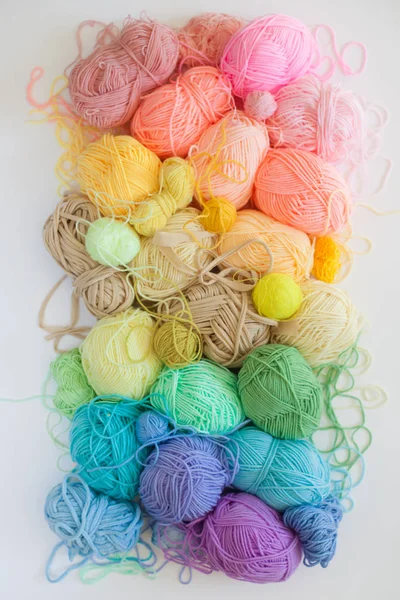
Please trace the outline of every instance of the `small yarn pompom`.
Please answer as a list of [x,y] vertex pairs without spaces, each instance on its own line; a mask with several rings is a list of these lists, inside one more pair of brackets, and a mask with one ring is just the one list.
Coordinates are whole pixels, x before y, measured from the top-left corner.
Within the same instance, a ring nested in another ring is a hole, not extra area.
[[206,204],[199,219],[204,228],[212,233],[221,234],[225,233],[231,230],[236,220],[237,216],[236,207],[229,201],[222,197],[217,197],[209,200]]
[[273,95],[266,91],[252,91],[247,96],[244,103],[244,110],[247,116],[260,121],[264,121],[273,115],[277,108],[277,104]]
[[330,495],[320,504],[315,506],[307,505],[289,508],[283,515],[283,520],[285,524],[297,533],[304,552],[304,564],[309,567],[320,565],[324,568],[326,568],[335,555],[336,549],[338,527],[343,515],[343,510],[338,500],[334,496]]
[[314,251],[314,262],[311,274],[318,280],[328,283],[334,283],[335,280],[341,268],[341,254],[339,246],[332,237],[324,236],[316,239]]
[[231,476],[223,449],[209,438],[197,436],[174,438],[162,444],[149,455],[140,478],[140,497],[146,512],[162,524],[177,523],[195,520],[209,512],[217,503],[225,487],[230,484]]
[[[90,404],[82,405],[75,413],[72,421],[70,433],[70,449],[72,460],[78,464],[77,470],[80,476],[95,490],[116,499],[133,500],[138,491],[140,473],[143,465],[136,460],[136,452],[140,446],[139,442],[136,436],[136,422],[141,412],[139,405],[134,401],[116,397],[114,401],[98,400]],[[145,458],[148,454],[147,450],[143,448]]]
[[135,228],[138,233],[145,236],[152,236],[158,231],[164,229],[168,220],[178,209],[182,209],[189,205],[192,200],[194,185],[194,174],[193,169],[189,162],[179,157],[172,157],[164,161],[160,170],[160,185],[161,191],[157,192],[141,203],[140,203],[135,212]]
[[202,353],[202,340],[197,330],[192,326],[180,322],[175,319],[163,323],[154,336],[154,350],[158,357],[169,367],[173,369],[180,369],[201,359]]
[[149,442],[162,440],[167,433],[169,426],[169,422],[167,418],[154,411],[149,410],[140,414],[136,422],[136,433],[137,439],[140,444],[146,444]]
[[128,264],[140,250],[140,240],[138,236],[131,226],[126,223],[112,219],[107,217],[103,217],[93,222],[89,227],[86,235],[85,242],[86,248],[90,256],[96,261],[103,265],[115,267]]
[[291,276],[280,273],[270,273],[262,277],[257,283],[252,292],[252,298],[255,306],[259,314],[265,317],[276,320],[283,320],[288,319],[293,316],[300,306],[302,299],[302,293],[299,285],[295,282]]
[[289,439],[308,438],[319,426],[322,408],[322,395],[320,385],[311,368],[298,351],[292,347],[274,344],[269,344],[253,350],[245,360],[238,377],[240,395],[245,413],[259,428],[277,438]]
[[[133,502],[117,501],[105,495],[97,494],[79,477],[75,475],[68,475],[62,483],[54,487],[47,496],[45,507],[45,518],[50,528],[60,539],[62,544],[66,546],[71,561],[77,556],[88,557],[92,556],[98,559],[102,559],[120,553],[125,554],[135,547],[138,542],[143,521],[139,506]],[[49,581],[56,582],[61,580],[68,573],[69,569],[57,578],[50,577],[50,563],[46,570]]]
[[50,366],[50,372],[58,387],[54,397],[54,405],[66,418],[71,418],[78,407],[89,402],[97,395],[89,383],[83,368],[79,349],[75,348],[60,355]]
[[330,467],[312,443],[306,440],[284,440],[275,438],[256,427],[247,426],[231,434],[228,447],[237,458],[238,462],[238,469],[233,482],[234,486],[240,490],[256,495],[269,506],[279,511],[283,511],[290,507],[305,504],[319,504],[330,494]]

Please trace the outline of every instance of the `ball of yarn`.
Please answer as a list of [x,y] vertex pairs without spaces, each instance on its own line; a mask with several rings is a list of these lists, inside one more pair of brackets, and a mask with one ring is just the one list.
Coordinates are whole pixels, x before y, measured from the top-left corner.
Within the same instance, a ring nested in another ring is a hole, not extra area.
[[68,549],[70,561],[77,555],[86,557],[93,555],[98,558],[104,558],[117,553],[126,553],[137,545],[141,528],[143,522],[139,506],[133,502],[117,501],[107,496],[95,493],[80,477],[68,475],[62,483],[54,487],[47,496],[45,507],[45,518],[50,528]]
[[156,333],[154,339],[154,349],[159,358],[170,368],[182,368],[200,359],[202,355],[202,341],[198,332],[193,326],[189,326],[177,320],[174,320],[163,323]]
[[99,264],[90,257],[85,246],[85,238],[89,225],[99,217],[96,207],[86,197],[76,194],[71,194],[64,197],[57,206],[53,215],[49,217],[44,226],[43,236],[46,248],[56,261],[73,280],[74,290],[77,295],[82,297],[88,310],[95,316],[99,318],[126,310],[134,303],[134,293],[132,287],[128,283],[125,273],[118,272],[111,268]]
[[322,406],[322,395],[320,385],[311,368],[296,348],[275,344],[271,344],[257,348],[251,352],[244,362],[239,374],[238,382],[240,395],[245,413],[259,428],[277,438],[291,439],[308,438],[318,428],[321,416]]
[[[221,242],[217,248],[218,254],[222,255],[240,246],[248,240],[263,240],[271,250],[274,260],[272,271],[291,275],[295,281],[299,282],[309,277],[313,259],[313,250],[308,236],[302,232],[281,223],[256,210],[245,209],[238,212],[237,219],[230,232],[221,237]],[[245,246],[225,259],[224,263],[239,269],[253,269],[263,274],[270,271],[271,264],[270,254],[260,244],[254,243]]]
[[311,274],[318,280],[333,284],[341,269],[341,254],[339,246],[332,237],[324,236],[316,239],[314,250],[314,261]]
[[254,20],[235,34],[228,42],[223,53],[220,64],[221,70],[231,83],[234,95],[244,98],[252,91],[262,91],[274,92],[283,86],[307,73],[311,70],[314,58],[317,51],[317,45],[311,32],[306,26],[296,19],[283,15],[268,15]]
[[136,435],[137,439],[140,444],[145,444],[151,441],[162,440],[167,433],[168,433],[169,423],[168,419],[162,415],[154,411],[148,410],[139,415],[136,421]]
[[331,165],[310,152],[288,148],[284,149],[270,150],[259,168],[255,178],[255,190],[254,201],[257,208],[266,214],[281,222],[296,228],[310,235],[321,236],[339,230],[347,223],[351,209],[350,200],[350,192],[346,183],[337,170]]
[[346,292],[328,284],[317,281],[311,280],[302,284],[303,301],[295,319],[297,326],[296,330],[286,331],[278,327],[274,336],[275,342],[296,347],[311,366],[315,367],[322,364],[336,361],[341,354],[355,344],[360,334],[364,324],[364,320],[360,315]]
[[216,68],[207,66],[193,68],[178,76],[176,81],[163,85],[144,97],[135,114],[131,124],[131,134],[161,158],[167,158],[173,156],[186,157],[192,144],[196,143],[202,134],[208,127],[233,108],[233,103],[230,86],[223,76]]
[[78,348],[73,349],[58,356],[56,360],[51,363],[50,368],[51,375],[56,382],[58,387],[53,400],[55,406],[62,414],[68,418],[72,418],[75,411],[80,405],[88,403],[97,395],[88,381],[82,365],[80,352]]
[[253,91],[248,94],[244,103],[244,110],[247,116],[262,121],[267,119],[276,112],[277,104],[273,95],[265,91]]
[[160,170],[160,185],[161,191],[157,192],[144,202],[139,205],[135,212],[135,227],[137,232],[142,235],[149,236],[155,235],[156,231],[164,229],[168,220],[178,209],[182,209],[189,205],[192,200],[194,184],[194,174],[192,166],[182,158],[174,157],[165,160]]
[[267,122],[272,147],[287,147],[300,149],[315,153],[328,162],[338,162],[348,159],[353,152],[361,149],[362,137],[363,108],[359,100],[351,91],[343,90],[340,84],[323,83],[313,75],[307,75],[282,88],[276,93],[275,98],[277,109]]
[[86,235],[85,242],[86,248],[90,256],[96,261],[103,265],[115,267],[129,263],[140,250],[140,240],[134,229],[127,224],[121,221],[117,221],[107,217],[103,217],[93,222],[89,227]]
[[139,492],[144,508],[148,514],[162,524],[177,523],[184,521],[191,521],[208,513],[217,503],[224,489],[230,482],[231,478],[225,462],[223,449],[210,439],[198,436],[174,438],[162,444],[149,455],[140,478],[140,487]]
[[203,13],[194,17],[183,27],[179,29],[178,34],[180,59],[183,60],[185,65],[189,67],[193,67],[200,64],[205,65],[218,66],[220,60],[224,49],[228,40],[244,25],[244,20],[238,17],[221,13]]
[[133,269],[141,275],[137,279],[137,291],[142,297],[155,300],[178,294],[177,290],[183,290],[190,286],[197,278],[199,272],[214,259],[207,249],[215,245],[216,237],[204,229],[198,219],[200,212],[193,208],[187,208],[179,211],[169,218],[163,231],[157,232],[153,238],[141,239],[141,250],[132,262]]
[[187,426],[192,427],[201,433],[218,434],[224,434],[231,430],[243,421],[244,415],[237,388],[237,376],[227,369],[210,361],[202,359],[197,363],[178,369],[164,368],[157,380],[152,387],[150,402],[154,408],[165,414],[176,422],[178,426]]
[[248,117],[240,111],[233,111],[206,130],[200,138],[191,156],[191,161],[195,171],[196,184],[195,189],[195,196],[201,202],[206,202],[216,197],[222,197],[229,201],[238,209],[244,206],[251,197],[255,174],[269,147],[268,133],[265,125]]
[[77,179],[82,190],[97,207],[103,215],[113,217],[120,216],[131,219],[137,204],[158,190],[158,180],[161,163],[156,155],[130,136],[126,135],[113,136],[112,134],[105,134],[101,139],[90,144],[78,157],[77,168]]
[[212,512],[196,522],[189,524],[157,528],[157,544],[162,548],[167,559],[192,567],[206,573],[220,571],[234,579],[257,583],[279,582],[288,579],[299,565],[302,555],[301,546],[295,533],[283,523],[281,515],[254,496],[245,493],[231,494],[222,497]]
[[119,35],[109,43],[98,41],[92,53],[87,57],[78,61],[69,75],[69,89],[75,110],[89,123],[100,129],[106,129],[124,124],[130,120],[143,94],[164,83],[174,71],[178,56],[178,41],[174,32],[168,27],[155,21],[127,19]]
[[302,293],[299,285],[295,282],[291,276],[281,273],[270,273],[262,277],[257,283],[252,292],[252,298],[255,306],[260,315],[277,320],[283,320],[288,319],[293,316],[300,306],[302,299]]
[[237,217],[236,207],[229,201],[222,197],[217,197],[211,199],[208,201],[199,218],[200,222],[207,231],[218,234],[226,233],[232,229]]
[[290,508],[284,513],[283,518],[284,523],[290,528],[295,531],[299,538],[304,554],[304,564],[310,568],[319,564],[325,569],[336,553],[337,533],[338,527],[343,515],[343,510],[338,500],[330,494],[322,503],[316,506],[306,505]]
[[143,398],[149,391],[161,370],[162,364],[153,349],[153,341],[156,325],[153,319],[146,313],[139,309],[130,309],[112,317],[108,317],[100,320],[95,324],[81,346],[82,363],[89,382],[98,394],[119,394],[137,400]]
[[305,504],[319,504],[327,497],[330,491],[330,468],[313,444],[305,440],[283,440],[277,439],[255,427],[250,426],[237,431],[230,436],[229,448],[238,455],[238,470],[232,484],[238,489],[248,492],[257,496],[272,508],[283,511],[290,507]]
[[138,491],[140,473],[143,466],[136,460],[135,455],[139,445],[136,435],[136,422],[141,410],[135,401],[120,399],[116,401],[97,401],[91,404],[81,406],[75,413],[72,421],[70,433],[70,449],[72,460],[77,463],[79,475],[95,490],[117,499],[133,500]]

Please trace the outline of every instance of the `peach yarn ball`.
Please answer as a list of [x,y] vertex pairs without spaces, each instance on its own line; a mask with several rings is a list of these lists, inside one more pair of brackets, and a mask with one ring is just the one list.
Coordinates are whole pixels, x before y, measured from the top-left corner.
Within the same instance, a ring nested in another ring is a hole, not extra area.
[[169,27],[151,20],[137,20],[127,19],[119,35],[108,44],[98,41],[92,53],[87,57],[78,61],[69,75],[69,88],[73,104],[77,113],[92,125],[102,130],[122,125],[130,120],[139,103],[141,96],[152,89],[165,83],[173,72],[177,62],[179,47],[176,35]]
[[351,209],[350,204],[350,192],[346,183],[337,170],[331,165],[310,152],[293,149],[270,150],[257,172],[255,179],[255,186],[254,201],[257,208],[266,214],[281,222],[312,235],[322,236],[339,230],[347,223]]
[[258,167],[268,151],[269,145],[268,131],[264,124],[248,117],[241,111],[233,111],[207,129],[200,138],[191,156],[191,161],[195,171],[195,197],[202,203],[216,197],[222,197],[229,201],[238,209],[242,208],[251,197],[255,175]]
[[173,156],[186,157],[192,144],[196,143],[204,131],[228,112],[233,106],[233,102],[230,85],[219,71],[215,67],[204,66],[190,69],[177,77],[176,81],[164,85],[158,88],[144,98],[135,114],[131,124],[131,133],[143,144],[163,159]]
[[[238,212],[237,219],[230,232],[221,236],[217,252],[221,255],[234,249],[249,240],[263,240],[271,250],[274,261],[272,272],[284,273],[292,276],[297,283],[308,278],[313,264],[313,248],[307,235],[302,232],[285,225],[256,210],[245,209]],[[269,253],[260,244],[254,243],[246,246],[227,257],[223,262],[231,266],[240,269],[252,268],[262,274],[269,272],[271,264]]]

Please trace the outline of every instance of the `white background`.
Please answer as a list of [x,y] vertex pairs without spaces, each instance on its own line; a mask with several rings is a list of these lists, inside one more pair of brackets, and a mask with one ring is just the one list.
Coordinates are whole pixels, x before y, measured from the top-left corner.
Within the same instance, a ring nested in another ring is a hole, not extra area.
[[[45,412],[38,400],[16,405],[1,403],[0,434],[0,596],[6,600],[66,598],[136,598],[191,599],[228,597],[239,600],[245,594],[255,600],[265,598],[321,600],[339,598],[343,600],[391,600],[399,597],[397,580],[400,567],[399,484],[400,435],[399,356],[399,244],[400,216],[376,217],[358,208],[353,219],[356,234],[369,236],[375,244],[371,255],[357,258],[351,277],[343,284],[359,308],[368,316],[370,327],[363,340],[375,359],[365,381],[384,386],[390,398],[385,407],[366,414],[375,439],[366,457],[367,476],[355,494],[356,506],[341,525],[337,555],[328,569],[300,567],[290,581],[278,585],[260,586],[232,581],[220,574],[209,576],[196,574],[190,587],[179,585],[176,566],[170,565],[155,581],[112,575],[95,586],[84,586],[74,573],[55,588],[45,580],[44,564],[56,540],[43,519],[43,506],[47,492],[62,478],[55,464],[57,453],[45,430]],[[381,209],[399,208],[398,147],[400,115],[400,91],[399,76],[400,0],[201,0],[182,1],[145,0],[141,3],[123,0],[1,0],[0,47],[1,78],[0,107],[1,196],[0,237],[2,263],[0,355],[0,396],[7,398],[25,397],[39,392],[54,352],[37,325],[38,308],[45,294],[60,276],[60,271],[43,246],[41,236],[42,225],[57,203],[56,180],[52,170],[59,152],[51,125],[27,125],[26,83],[32,66],[42,65],[48,75],[36,93],[45,100],[49,83],[75,56],[74,28],[84,19],[120,20],[128,14],[137,17],[143,8],[152,17],[178,26],[198,12],[214,10],[235,13],[250,18],[273,11],[294,15],[308,24],[327,23],[333,26],[341,43],[353,39],[365,42],[369,51],[368,69],[360,78],[348,78],[345,85],[388,107],[392,118],[386,130],[382,154],[394,158],[393,173],[382,195],[363,199]],[[67,321],[68,293],[67,285],[59,294],[48,318]]]

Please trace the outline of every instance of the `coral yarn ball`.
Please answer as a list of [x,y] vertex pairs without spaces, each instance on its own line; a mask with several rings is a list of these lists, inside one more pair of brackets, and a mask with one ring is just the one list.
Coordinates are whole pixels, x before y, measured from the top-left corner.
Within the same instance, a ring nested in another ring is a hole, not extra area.
[[303,296],[299,285],[288,275],[280,273],[270,273],[261,278],[257,283],[252,292],[252,298],[255,306],[259,314],[265,317],[276,320],[290,319],[298,309],[302,301]]

